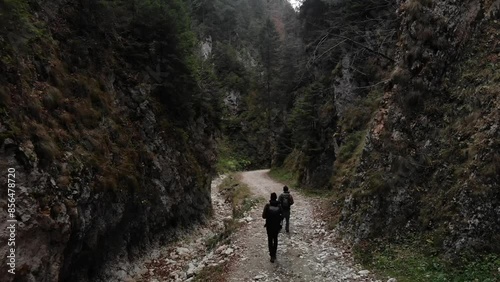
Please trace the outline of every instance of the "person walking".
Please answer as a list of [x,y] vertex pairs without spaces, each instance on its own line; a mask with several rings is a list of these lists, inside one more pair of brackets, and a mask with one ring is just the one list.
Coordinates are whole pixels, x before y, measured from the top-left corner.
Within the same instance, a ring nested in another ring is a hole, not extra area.
[[294,202],[293,198],[289,191],[289,188],[285,185],[283,188],[283,192],[279,197],[279,202],[283,212],[283,216],[285,220],[285,230],[288,234],[289,232],[290,208],[294,203]]
[[265,225],[267,233],[268,239],[268,245],[270,257],[271,257],[270,262],[274,262],[276,260],[276,256],[278,243],[278,235],[281,229],[281,223],[283,218],[282,214],[282,210],[277,199],[277,194],[273,192],[270,197],[270,201],[265,205],[262,216],[266,221]]

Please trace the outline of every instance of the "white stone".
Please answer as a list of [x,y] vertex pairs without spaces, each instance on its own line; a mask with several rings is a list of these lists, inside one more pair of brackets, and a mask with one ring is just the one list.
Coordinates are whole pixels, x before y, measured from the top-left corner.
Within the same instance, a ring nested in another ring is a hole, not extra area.
[[186,273],[187,277],[191,277],[195,275],[196,273],[196,267],[193,263],[189,263],[187,272]]
[[218,247],[215,252],[218,253],[220,253],[224,251],[228,246],[226,245],[222,245]]
[[260,275],[256,275],[253,279],[255,280],[259,280],[265,278],[265,275],[259,274]]
[[138,271],[137,272],[138,274],[142,276],[143,275],[145,275],[148,271],[148,269],[146,268],[142,268]]
[[176,249],[177,254],[181,256],[185,255],[190,253],[190,250],[188,248],[182,247],[180,247]]
[[234,251],[234,249],[229,247],[230,248],[228,248],[223,252],[225,255],[229,255],[233,253]]
[[123,270],[119,270],[116,274],[117,277],[121,280],[125,280],[126,276],[127,278],[127,273]]
[[396,282],[398,281],[394,278],[391,278],[386,281],[388,282]]
[[370,272],[369,270],[362,270],[358,272],[359,275],[364,276],[368,275]]

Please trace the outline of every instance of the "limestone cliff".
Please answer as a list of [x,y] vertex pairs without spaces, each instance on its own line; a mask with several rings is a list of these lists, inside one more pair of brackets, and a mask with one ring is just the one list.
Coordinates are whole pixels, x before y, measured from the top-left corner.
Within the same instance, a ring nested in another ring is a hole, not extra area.
[[289,129],[296,140],[289,146],[294,148],[284,163],[286,167],[295,171],[300,184],[309,188],[332,189],[333,195],[331,221],[339,226],[346,236],[358,244],[375,238],[393,241],[413,236],[429,244],[429,248],[453,257],[458,254],[499,253],[500,227],[500,142],[499,122],[500,118],[499,31],[500,1],[430,1],[418,0],[396,1],[372,1],[367,5],[362,1],[335,1],[307,0],[301,8],[312,82],[295,102],[290,119],[298,121]]
[[[34,1],[0,1],[0,130],[1,182],[6,183],[6,168],[15,168],[17,187],[15,191],[17,228],[16,247],[16,276],[8,275],[3,266],[0,281],[109,281],[106,271],[115,262],[134,258],[156,242],[168,242],[175,238],[176,230],[201,219],[211,211],[210,186],[215,159],[213,135],[215,128],[214,101],[209,87],[203,87],[203,75],[196,72],[196,43],[189,29],[189,18],[182,1],[158,1],[154,3],[122,1],[66,0]],[[1,265],[6,265],[6,234],[1,233]],[[7,208],[6,198],[2,195],[0,203],[2,210]],[[0,193],[7,195],[6,186],[1,185]],[[6,222],[1,221],[0,228],[5,230]]]
[[340,222],[343,229],[354,238],[358,239],[399,234],[428,234],[429,240],[438,249],[442,248],[450,255],[471,251],[480,252],[500,252],[498,243],[500,231],[500,157],[499,153],[500,145],[499,115],[500,105],[499,48],[498,50],[500,1],[424,1],[411,0],[400,2],[397,12],[400,22],[396,53],[396,63],[384,93],[383,99],[370,125],[355,177],[349,186],[351,190],[342,211]]

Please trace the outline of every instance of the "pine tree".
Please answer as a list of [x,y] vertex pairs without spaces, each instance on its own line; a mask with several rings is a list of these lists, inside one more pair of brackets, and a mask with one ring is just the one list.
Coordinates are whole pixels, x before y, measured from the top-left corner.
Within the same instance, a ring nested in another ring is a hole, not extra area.
[[276,93],[275,85],[278,74],[279,58],[279,49],[280,45],[279,36],[273,22],[269,19],[267,19],[260,33],[260,48],[261,58],[264,69],[264,73],[263,80],[266,97],[266,112],[268,131],[268,147],[271,148],[273,137],[272,119],[273,97]]

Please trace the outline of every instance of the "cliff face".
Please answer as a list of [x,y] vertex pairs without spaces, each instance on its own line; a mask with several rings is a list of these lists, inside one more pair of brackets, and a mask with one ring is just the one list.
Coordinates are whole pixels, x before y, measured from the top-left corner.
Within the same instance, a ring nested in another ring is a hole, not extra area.
[[294,150],[285,161],[285,167],[295,170],[302,185],[318,189],[331,188],[335,195],[332,204],[332,217],[347,237],[359,243],[366,239],[383,238],[394,240],[416,236],[441,254],[443,250],[451,256],[469,252],[499,252],[500,212],[499,99],[499,1],[372,1],[373,7],[356,1],[333,1],[307,0],[301,8],[311,75],[311,94],[304,92],[296,101],[290,119],[294,119],[293,112],[310,112],[292,127],[292,136],[298,136],[304,121],[311,121],[301,137],[304,142],[292,144]]
[[500,154],[500,133],[499,129],[500,91],[498,35],[499,31],[499,1],[420,1],[413,0],[401,2],[397,11],[400,21],[400,26],[396,51],[396,64],[384,92],[383,99],[371,123],[353,180],[350,185],[340,220],[340,227],[355,240],[388,236],[394,238],[399,234],[425,234],[434,247],[445,250],[450,255],[471,251],[482,252],[500,252],[498,243],[500,231]]
[[[213,134],[215,130],[214,101],[210,87],[203,87],[203,76],[195,72],[194,39],[190,32],[184,4],[180,1],[158,2],[157,6],[137,5],[122,0],[111,3],[98,1],[56,0],[50,1],[12,1],[0,3],[0,46],[2,51],[0,61],[0,151],[2,172],[8,167],[15,168],[17,187],[15,191],[17,228],[16,247],[16,276],[1,274],[1,281],[95,281],[110,279],[104,270],[116,262],[133,258],[155,242],[166,242],[174,239],[176,230],[203,218],[211,209],[209,189],[215,160]],[[1,207],[5,211],[8,203],[2,196]],[[1,254],[7,253],[7,244],[1,244]],[[6,266],[6,257],[2,255],[1,263]],[[0,227],[5,230],[7,222],[2,221]],[[7,235],[2,232],[2,242],[6,242]],[[3,184],[1,194],[8,194]],[[3,172],[1,183],[7,183]]]

